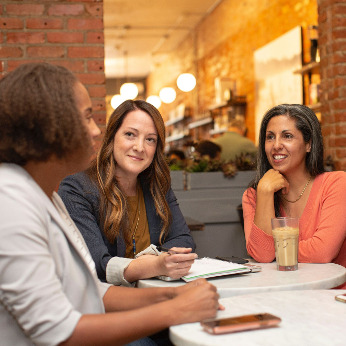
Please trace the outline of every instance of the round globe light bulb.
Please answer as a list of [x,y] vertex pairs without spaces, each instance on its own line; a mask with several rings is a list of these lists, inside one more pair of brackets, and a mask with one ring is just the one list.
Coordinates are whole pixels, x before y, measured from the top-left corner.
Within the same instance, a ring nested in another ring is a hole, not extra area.
[[146,100],[147,102],[151,104],[158,109],[161,105],[161,101],[160,97],[155,95],[153,95],[149,96]]
[[192,74],[188,73],[184,73],[180,75],[179,76],[177,80],[177,85],[179,89],[185,92],[189,92],[189,91],[193,90],[196,85],[196,79]]
[[176,96],[176,92],[173,88],[169,87],[162,88],[159,94],[160,98],[162,101],[163,102],[169,104],[167,103],[171,103],[175,100]]
[[116,109],[119,105],[125,101],[125,99],[122,95],[118,94],[114,95],[111,99],[111,105],[113,109]]
[[125,83],[121,86],[120,90],[120,94],[126,99],[134,99],[137,97],[138,93],[138,88],[135,83]]

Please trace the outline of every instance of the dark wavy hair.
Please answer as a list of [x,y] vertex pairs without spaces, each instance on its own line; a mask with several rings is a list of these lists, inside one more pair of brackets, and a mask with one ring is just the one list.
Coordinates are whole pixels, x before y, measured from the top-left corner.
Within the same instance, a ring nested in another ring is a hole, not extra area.
[[148,185],[155,204],[156,211],[162,220],[162,227],[160,237],[161,245],[168,232],[171,219],[171,213],[165,197],[171,185],[170,173],[169,168],[164,155],[165,137],[165,126],[161,115],[155,107],[143,100],[127,100],[115,109],[109,120],[101,147],[96,158],[88,172],[90,177],[95,181],[99,189],[100,195],[100,218],[104,232],[108,240],[113,244],[121,229],[126,242],[128,242],[130,236],[128,232],[128,216],[126,199],[120,188],[115,175],[116,164],[113,153],[115,135],[121,126],[127,114],[132,111],[141,110],[146,113],[152,118],[158,134],[157,148],[152,162],[148,168],[139,174],[140,179]]
[[66,157],[85,147],[90,139],[87,133],[87,128],[81,125],[81,115],[76,105],[74,87],[78,81],[74,75],[66,68],[45,63],[32,63],[21,65],[15,70],[4,76],[0,81],[0,162],[15,163],[22,166],[29,161],[47,161],[53,154],[58,158]]
[[[277,106],[276,106],[267,111],[262,120],[259,136],[259,144],[257,160],[257,171],[254,180],[250,183],[250,187],[256,189],[260,180],[267,171],[272,168],[265,153],[265,148],[266,132],[269,121],[276,116],[285,115],[295,120],[296,128],[302,133],[305,143],[311,143],[311,150],[306,155],[305,161],[306,167],[312,177],[314,177],[324,172],[323,153],[323,139],[320,124],[314,112],[309,107],[298,104],[282,104]],[[274,205],[276,217],[280,215],[280,208],[278,192],[274,194]]]

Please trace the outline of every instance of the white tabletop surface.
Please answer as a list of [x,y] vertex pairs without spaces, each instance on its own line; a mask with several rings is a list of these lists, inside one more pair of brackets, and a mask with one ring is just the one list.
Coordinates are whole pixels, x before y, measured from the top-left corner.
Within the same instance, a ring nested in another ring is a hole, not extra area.
[[228,317],[265,312],[273,314],[281,318],[281,322],[278,327],[218,335],[211,335],[204,331],[199,323],[193,323],[170,327],[170,337],[175,346],[189,346],[196,345],[201,346],[207,345],[214,346],[220,345],[249,346],[323,346],[346,346],[346,304],[335,300],[335,295],[345,293],[346,290],[304,290],[302,291],[292,291],[270,292],[239,296],[219,300],[227,309],[218,312],[218,317]]
[[[297,271],[278,271],[276,268],[276,262],[270,263],[258,263],[262,268],[261,272],[245,274],[233,275],[225,277],[208,279],[208,281],[215,285],[221,298],[231,297],[236,295],[256,293],[270,291],[293,290],[322,289],[328,289],[336,287],[342,284],[346,281],[346,268],[342,266],[332,263],[321,264],[299,263]],[[138,280],[138,287],[157,287],[178,286],[184,284],[183,280],[167,282],[157,279]]]

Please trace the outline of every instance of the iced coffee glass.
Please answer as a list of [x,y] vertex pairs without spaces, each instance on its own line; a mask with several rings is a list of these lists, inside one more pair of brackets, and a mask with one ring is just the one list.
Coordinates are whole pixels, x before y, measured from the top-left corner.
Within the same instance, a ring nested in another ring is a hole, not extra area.
[[298,255],[299,233],[299,218],[287,217],[280,217],[271,219],[272,227],[272,232],[274,240],[277,269],[280,271],[293,271],[298,269]]

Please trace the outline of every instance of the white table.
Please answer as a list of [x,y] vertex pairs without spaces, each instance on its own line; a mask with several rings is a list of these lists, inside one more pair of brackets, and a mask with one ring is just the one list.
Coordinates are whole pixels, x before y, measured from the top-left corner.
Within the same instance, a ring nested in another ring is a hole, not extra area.
[[221,302],[227,310],[218,312],[218,317],[230,317],[248,314],[267,312],[275,315],[283,319],[278,327],[219,335],[210,335],[204,331],[199,323],[193,323],[170,327],[170,338],[174,345],[190,346],[194,345],[203,346],[231,345],[242,346],[310,346],[346,346],[346,304],[335,300],[335,294],[346,293],[346,290],[304,290],[302,291],[292,291],[270,292],[246,295],[222,299]]
[[[297,271],[277,271],[275,262],[270,263],[259,263],[262,268],[262,272],[235,275],[219,278],[207,279],[217,287],[220,298],[224,298],[238,295],[256,293],[270,291],[295,290],[320,289],[328,289],[336,287],[342,284],[346,281],[346,268],[342,266],[332,263],[321,264],[299,263]],[[183,280],[168,282],[157,279],[138,280],[138,287],[157,287],[178,286],[184,284]]]

